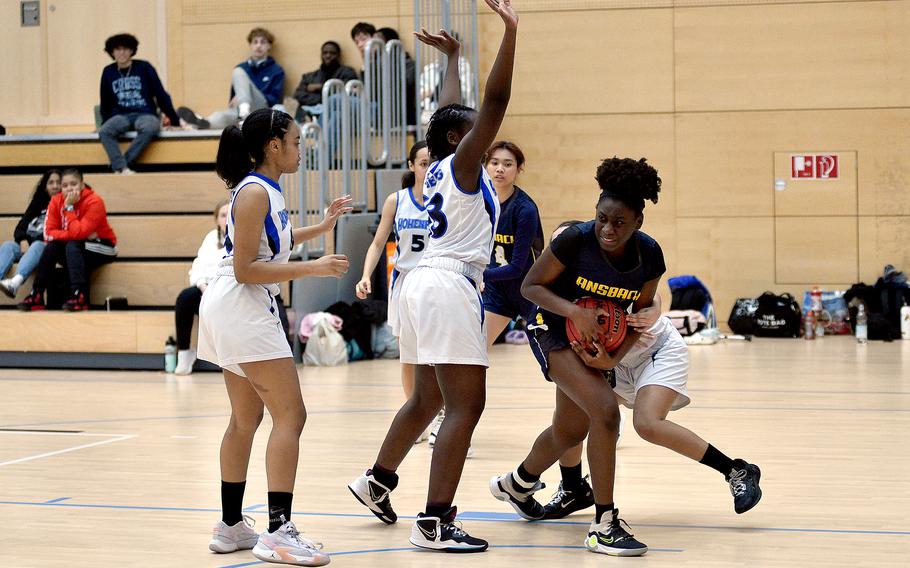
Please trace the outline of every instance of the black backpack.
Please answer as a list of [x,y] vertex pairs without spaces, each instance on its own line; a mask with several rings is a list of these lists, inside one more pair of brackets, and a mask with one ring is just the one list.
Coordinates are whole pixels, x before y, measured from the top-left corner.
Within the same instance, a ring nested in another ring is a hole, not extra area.
[[[910,305],[910,288],[887,283],[880,277],[874,286],[869,286],[862,282],[855,284],[845,292],[844,299],[850,304],[855,298],[866,306],[868,339],[890,341],[900,338],[900,309],[905,301]],[[858,308],[854,305],[849,308],[851,327],[855,334],[856,319]]]

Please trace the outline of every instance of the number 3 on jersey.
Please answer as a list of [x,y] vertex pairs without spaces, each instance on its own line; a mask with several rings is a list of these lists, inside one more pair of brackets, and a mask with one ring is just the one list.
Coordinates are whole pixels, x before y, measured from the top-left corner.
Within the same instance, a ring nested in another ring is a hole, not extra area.
[[431,221],[430,232],[432,238],[440,238],[446,233],[448,226],[448,221],[443,210],[443,197],[441,193],[435,193],[427,203],[426,208],[427,213]]

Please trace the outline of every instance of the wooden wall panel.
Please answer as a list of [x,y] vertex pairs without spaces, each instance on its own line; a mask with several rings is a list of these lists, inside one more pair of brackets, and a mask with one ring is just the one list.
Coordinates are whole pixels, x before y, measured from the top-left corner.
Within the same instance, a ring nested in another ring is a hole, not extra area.
[[737,297],[756,296],[767,290],[774,290],[774,220],[770,216],[746,218],[680,218],[677,222],[677,235],[678,265],[680,272],[698,276],[710,290],[714,299],[719,320],[725,321]]
[[[835,152],[838,156],[838,177],[834,179],[792,179],[792,154],[812,153],[811,152],[774,152],[774,170],[775,190],[773,194],[774,210],[776,216],[803,216],[807,214],[818,215],[857,215],[857,205],[856,152],[848,151]],[[782,180],[785,185],[777,187],[776,183]]]
[[774,152],[844,150],[851,149],[857,151],[858,210],[860,214],[910,214],[910,156],[901,140],[906,141],[910,122],[910,109],[871,109],[863,110],[772,112],[686,113],[676,115],[676,134],[678,189],[678,215],[685,217],[744,215],[755,216],[771,215],[774,186],[773,158]]
[[848,283],[857,281],[858,271],[857,217],[778,217],[775,222],[776,282],[783,284],[791,284],[823,282],[837,282]]
[[517,183],[530,193],[545,216],[552,217],[591,219],[599,191],[594,175],[602,158],[615,156],[639,158],[644,156],[658,169],[663,181],[659,204],[653,207],[649,203],[645,213],[650,223],[651,218],[665,220],[672,219],[675,206],[675,174],[672,133],[673,121],[671,115],[621,115],[567,116],[544,126],[537,117],[514,116],[508,115],[500,131],[499,138],[511,140],[521,147],[526,156],[525,169]]
[[859,279],[870,284],[883,274],[883,269],[886,264],[891,264],[906,272],[910,269],[910,216],[881,216],[879,217],[859,217],[859,237],[858,241],[859,261]]
[[910,103],[910,39],[910,2],[876,2],[833,2],[822,4],[753,5],[732,7],[678,8],[676,12],[675,41],[676,47],[677,111],[704,110],[843,108],[906,106]]
[[[0,108],[5,109],[0,122],[8,127],[13,126],[38,124],[44,109],[45,82],[44,69],[45,28],[41,27],[20,27],[20,2],[7,1],[0,3],[0,50],[4,55],[0,60],[0,77],[4,78],[3,86],[0,90]],[[41,14],[42,20],[47,12],[43,5]]]
[[[673,10],[619,10],[554,13],[532,13],[522,16],[509,113],[521,115],[603,114],[638,112],[671,112],[673,108]],[[503,25],[499,16],[484,13],[480,20],[480,81],[485,81],[499,48]],[[555,122],[562,117],[544,119]]]

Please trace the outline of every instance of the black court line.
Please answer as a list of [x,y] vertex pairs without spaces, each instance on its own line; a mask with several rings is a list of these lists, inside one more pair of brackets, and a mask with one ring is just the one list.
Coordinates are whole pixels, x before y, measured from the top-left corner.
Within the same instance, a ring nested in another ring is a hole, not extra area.
[[85,432],[82,430],[67,430],[45,429],[36,429],[14,428],[0,428],[0,431],[11,432],[36,433],[80,433]]

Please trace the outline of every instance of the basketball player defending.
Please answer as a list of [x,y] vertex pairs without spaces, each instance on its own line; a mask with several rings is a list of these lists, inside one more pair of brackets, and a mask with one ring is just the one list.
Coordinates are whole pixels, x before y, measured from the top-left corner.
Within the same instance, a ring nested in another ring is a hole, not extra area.
[[[282,173],[296,172],[300,158],[300,130],[290,116],[283,112],[264,108],[251,113],[240,128],[231,125],[222,132],[216,162],[216,172],[233,191],[226,228],[225,255],[200,304],[199,357],[222,367],[232,413],[220,451],[222,519],[216,523],[209,549],[221,553],[252,548],[254,556],[268,562],[309,566],[327,565],[331,558],[320,550],[321,546],[302,536],[290,519],[299,448],[299,439],[306,417],[296,366],[277,313],[276,298],[280,290],[277,283],[307,276],[341,277],[349,267],[344,255],[328,255],[314,261],[287,263],[294,242],[306,241],[333,229],[338,217],[351,210],[349,196],[334,200],[320,225],[292,229],[278,180]],[[269,518],[269,529],[258,535],[242,515],[242,502],[253,438],[262,419],[264,405],[269,410],[273,424],[266,452]]]
[[426,178],[427,211],[430,221],[430,239],[421,261],[404,282],[400,304],[401,362],[417,364],[414,393],[396,415],[373,467],[348,486],[355,496],[385,523],[397,521],[388,497],[399,481],[395,471],[415,441],[444,403],[447,412],[437,438],[431,464],[427,502],[412,528],[410,542],[415,546],[439,551],[480,552],[487,549],[489,543],[466,533],[455,520],[456,510],[453,502],[474,428],[484,409],[486,369],[488,365],[485,328],[480,291],[483,273],[489,261],[500,208],[490,178],[483,169],[480,160],[496,136],[509,103],[518,20],[509,0],[484,0],[503,19],[505,30],[501,45],[487,81],[483,106],[477,111],[454,102],[460,99],[458,72],[459,41],[443,31],[434,36],[423,29],[417,38],[447,54],[448,63],[440,105],[428,125],[427,140],[432,163]]

